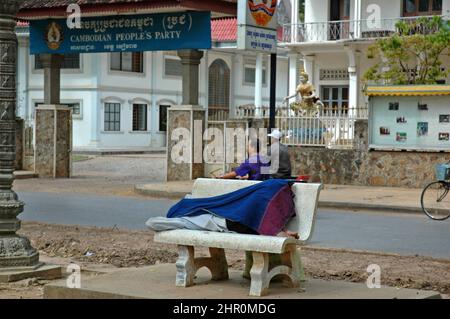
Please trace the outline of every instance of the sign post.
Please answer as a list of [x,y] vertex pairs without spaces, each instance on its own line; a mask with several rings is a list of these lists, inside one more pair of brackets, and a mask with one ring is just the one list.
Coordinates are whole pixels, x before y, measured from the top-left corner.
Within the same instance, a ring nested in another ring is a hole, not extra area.
[[278,0],[238,0],[238,49],[247,50],[271,54],[270,94],[270,110],[269,131],[271,131],[275,125],[276,84],[276,73],[277,51],[277,27],[278,23],[277,16],[277,12]]

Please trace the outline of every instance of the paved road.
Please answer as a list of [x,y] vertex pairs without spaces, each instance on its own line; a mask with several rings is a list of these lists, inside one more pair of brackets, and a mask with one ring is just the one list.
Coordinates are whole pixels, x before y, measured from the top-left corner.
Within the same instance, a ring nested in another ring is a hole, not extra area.
[[[433,221],[422,215],[403,215],[388,213],[382,213],[346,212],[323,209],[319,211],[315,232],[310,244],[314,246],[389,252],[407,255],[419,255],[450,259],[450,220],[439,222]],[[145,229],[144,221],[153,216],[163,216],[175,201],[165,200],[146,200],[127,197],[108,197],[61,193],[41,193],[19,192],[19,196],[26,204],[24,213],[20,215],[20,219],[59,224],[111,227],[116,226],[125,229]]]

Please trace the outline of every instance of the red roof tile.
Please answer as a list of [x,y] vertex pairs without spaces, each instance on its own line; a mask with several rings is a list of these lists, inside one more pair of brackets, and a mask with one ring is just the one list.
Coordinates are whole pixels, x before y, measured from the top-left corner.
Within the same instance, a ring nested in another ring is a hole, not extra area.
[[29,22],[28,21],[24,21],[20,20],[18,21],[17,22],[17,26],[20,27],[27,27],[29,26]]
[[212,19],[211,23],[212,31],[212,41],[224,42],[231,41],[236,41],[237,37],[237,19],[234,17],[230,18]]
[[[230,18],[226,18],[212,19],[211,24],[212,22],[212,40],[218,42],[229,42],[233,41],[233,42],[237,40],[237,17],[232,17]],[[282,41],[283,36],[283,32],[282,27],[277,27],[277,35],[278,41]]]
[[[147,11],[164,11],[164,9],[169,9],[179,8],[179,10],[198,10],[211,11],[217,13],[235,15],[237,11],[236,0],[78,0],[77,2],[81,7],[83,13],[91,15],[128,13],[132,12]],[[18,14],[19,18],[30,19],[42,17],[61,17],[67,15],[66,8],[70,4],[75,2],[72,0],[25,0]]]

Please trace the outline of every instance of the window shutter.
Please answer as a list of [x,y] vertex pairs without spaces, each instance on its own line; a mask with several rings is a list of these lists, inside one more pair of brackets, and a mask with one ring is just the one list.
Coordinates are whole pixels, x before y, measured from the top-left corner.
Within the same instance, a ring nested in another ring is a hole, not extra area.
[[220,108],[229,109],[230,81],[230,70],[225,62],[221,59],[216,59],[211,65],[209,69],[209,108]]

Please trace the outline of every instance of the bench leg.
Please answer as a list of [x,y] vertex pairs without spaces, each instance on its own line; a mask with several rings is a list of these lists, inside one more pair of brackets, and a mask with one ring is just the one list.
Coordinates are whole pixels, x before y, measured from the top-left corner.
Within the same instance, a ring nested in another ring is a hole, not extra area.
[[212,280],[229,280],[228,265],[224,249],[214,248],[209,248],[212,263],[210,268],[212,275]]
[[301,280],[302,281],[304,281],[304,273],[303,268],[301,262],[300,255],[295,245],[293,245],[289,247],[288,246],[287,251],[289,255],[291,270],[290,268],[290,273],[289,277],[290,277],[292,283],[292,287],[300,287]]
[[211,272],[212,276],[212,280],[216,281],[223,280],[228,280],[229,278],[228,269],[228,265],[224,249],[216,248],[209,248],[210,256],[212,257],[203,257],[195,259],[195,267],[196,271],[203,267],[207,267]]
[[301,257],[298,251],[296,249],[296,253],[297,257],[294,257],[298,259],[298,261],[295,261],[298,263],[299,277],[299,278],[301,282],[305,282],[306,280],[305,272],[304,269],[303,264],[301,260]]
[[250,292],[250,296],[259,296],[257,297],[263,296],[267,294],[270,281],[270,278],[268,278],[269,258],[268,253],[253,252],[253,263],[252,267],[250,271],[251,281]]
[[194,247],[190,246],[184,246],[178,245],[178,252],[179,256],[176,262],[176,267],[177,271],[176,278],[176,286],[181,287],[189,287],[194,285],[194,278],[196,270],[194,259]]

